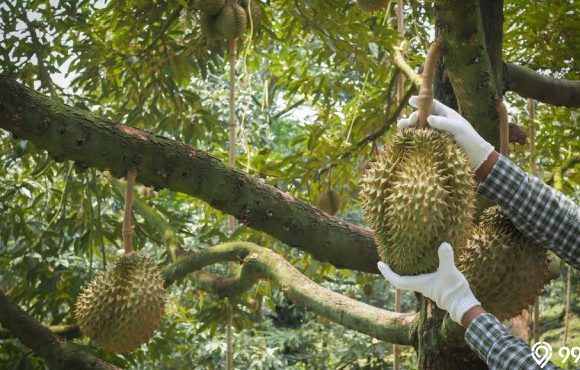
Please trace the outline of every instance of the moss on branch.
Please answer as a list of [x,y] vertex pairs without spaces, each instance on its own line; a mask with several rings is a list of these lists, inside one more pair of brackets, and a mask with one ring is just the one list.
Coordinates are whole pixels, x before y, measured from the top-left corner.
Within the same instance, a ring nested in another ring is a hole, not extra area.
[[227,166],[215,157],[187,145],[109,120],[99,118],[86,111],[80,110],[55,101],[4,76],[0,76],[0,127],[13,133],[16,137],[29,140],[58,160],[72,160],[85,166],[109,171],[116,177],[124,177],[129,168],[139,168],[139,182],[155,188],[165,188],[194,196],[207,202],[213,207],[236,218],[245,225],[272,235],[290,246],[298,248],[318,259],[343,268],[377,273],[376,263],[379,259],[374,241],[370,230],[342,221],[280,191],[247,174]]
[[[221,297],[227,297],[242,293],[250,288],[260,279],[268,279],[278,284],[289,299],[328,319],[336,322],[346,327],[391,343],[409,345],[415,343],[411,334],[411,329],[415,314],[390,312],[349,298],[320,286],[301,273],[285,259],[269,249],[247,242],[232,242],[214,246],[194,255],[186,256],[163,270],[167,286],[193,272],[200,287],[215,293]],[[223,277],[199,271],[203,266],[225,261],[239,261],[242,265],[235,277]]]

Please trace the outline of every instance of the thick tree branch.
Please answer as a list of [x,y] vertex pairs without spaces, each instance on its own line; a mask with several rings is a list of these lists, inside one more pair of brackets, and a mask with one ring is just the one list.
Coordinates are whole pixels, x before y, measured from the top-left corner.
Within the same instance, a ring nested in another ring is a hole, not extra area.
[[457,6],[457,2],[449,0],[435,0],[435,6],[437,19],[441,32],[442,39],[444,44],[443,61],[457,99],[460,112],[488,142],[499,148],[499,118],[495,106],[500,97],[495,87],[495,77],[493,73],[489,56],[487,52],[485,39],[478,0],[467,0],[462,2],[461,6]]
[[117,367],[105,362],[90,354],[80,350],[75,346],[66,342],[48,328],[44,326],[31,317],[12,301],[0,290],[0,324],[7,329],[26,346],[30,348],[38,355],[44,358],[48,363],[52,369],[86,369],[107,370],[118,369]]
[[395,47],[393,50],[393,60],[395,64],[407,77],[415,86],[417,89],[420,88],[422,82],[422,78],[420,74],[416,73],[413,69],[405,60],[401,52],[405,48],[403,43],[399,48]]
[[520,66],[514,64],[504,63],[504,77],[507,90],[515,92],[521,96],[527,98],[531,98],[541,102],[557,106],[572,107],[580,107],[580,81],[574,81],[562,79],[558,79],[540,74],[526,67]]
[[162,187],[194,196],[207,202],[213,207],[236,218],[248,226],[267,233],[292,246],[311,254],[316,258],[340,267],[369,272],[377,272],[376,263],[379,259],[371,231],[328,215],[305,202],[294,198],[238,170],[230,168],[214,157],[184,144],[105,119],[101,119],[87,112],[54,101],[4,76],[0,76],[0,127],[12,132],[17,137],[31,141],[58,160],[70,159],[101,170],[108,170],[116,177],[123,177],[129,168],[138,167],[140,183],[158,188]]
[[[197,254],[184,257],[175,263],[164,269],[163,274],[168,285],[194,271],[199,285],[204,289],[212,291],[222,297],[232,296],[246,291],[260,279],[268,279],[278,284],[286,296],[293,301],[320,315],[349,328],[391,343],[412,345],[411,326],[415,318],[414,314],[390,312],[349,298],[320,286],[301,273],[281,256],[269,249],[247,242],[232,242],[211,247]],[[241,268],[236,276],[226,278],[198,271],[202,267],[219,262],[238,261],[242,263]]]
[[[77,325],[70,324],[68,325],[54,325],[47,327],[53,334],[55,334],[64,339],[71,339],[78,338],[82,336],[79,328]],[[0,340],[5,339],[14,338],[15,336],[8,330],[4,329],[0,329]]]

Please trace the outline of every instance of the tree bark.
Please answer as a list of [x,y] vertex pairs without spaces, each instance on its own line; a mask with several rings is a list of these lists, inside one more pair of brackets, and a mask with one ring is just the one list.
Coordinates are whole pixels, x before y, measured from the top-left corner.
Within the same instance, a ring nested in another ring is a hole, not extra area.
[[185,193],[206,201],[214,208],[234,216],[245,225],[272,235],[288,245],[301,249],[316,258],[342,268],[377,273],[376,263],[379,259],[371,231],[328,215],[305,202],[294,198],[267,184],[238,170],[230,168],[213,156],[181,143],[105,119],[101,119],[87,112],[54,101],[4,76],[0,76],[0,127],[12,132],[16,137],[29,140],[58,160],[71,159],[85,167],[109,170],[115,178],[125,176],[129,168],[136,167],[139,171],[139,181],[146,185]]
[[504,76],[506,89],[515,92],[523,97],[537,100],[541,102],[553,105],[574,108],[580,107],[580,81],[574,81],[558,79],[540,74],[526,67],[506,63],[504,67],[505,69]]
[[[412,327],[416,314],[390,312],[352,299],[322,287],[301,273],[281,256],[269,249],[247,242],[231,242],[211,247],[197,254],[186,256],[164,269],[163,274],[166,280],[166,286],[193,273],[199,286],[203,289],[214,293],[223,298],[238,295],[248,290],[260,279],[268,279],[278,284],[286,296],[295,303],[304,306],[311,311],[346,327],[390,343],[409,345],[415,344]],[[239,261],[242,265],[235,277],[224,277],[200,271],[203,267],[217,262]]]
[[25,345],[30,348],[38,355],[44,358],[52,369],[78,369],[109,370],[118,369],[117,367],[103,361],[91,354],[82,351],[75,346],[66,342],[48,328],[44,326],[31,317],[12,301],[0,290],[0,323]]
[[499,117],[495,107],[497,102],[500,98],[495,85],[496,77],[491,68],[491,61],[487,52],[486,41],[483,30],[483,23],[478,0],[463,1],[459,7],[456,1],[446,0],[436,0],[435,5],[437,24],[444,46],[443,61],[457,101],[460,113],[470,122],[482,137],[493,145],[499,150]]

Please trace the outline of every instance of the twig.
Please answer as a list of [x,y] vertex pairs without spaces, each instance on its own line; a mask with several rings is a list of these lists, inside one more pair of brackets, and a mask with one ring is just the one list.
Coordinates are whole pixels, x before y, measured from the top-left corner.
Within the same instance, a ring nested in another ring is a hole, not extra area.
[[135,169],[130,169],[127,174],[127,182],[125,196],[125,202],[123,223],[122,232],[123,239],[125,251],[125,255],[131,253],[133,249],[132,244],[132,214],[133,194],[133,190],[138,171]]

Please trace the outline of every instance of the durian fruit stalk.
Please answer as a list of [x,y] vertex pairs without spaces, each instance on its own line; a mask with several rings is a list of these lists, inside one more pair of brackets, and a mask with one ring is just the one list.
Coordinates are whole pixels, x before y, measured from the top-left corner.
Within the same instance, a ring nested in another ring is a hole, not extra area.
[[153,259],[132,250],[132,238],[131,217],[133,186],[137,174],[136,170],[130,170],[127,176],[127,185],[122,233],[125,249],[125,253],[112,268],[99,275],[83,288],[77,300],[75,307],[75,317],[82,333],[88,336],[96,344],[107,351],[122,353],[131,352],[150,339],[159,327],[164,310],[166,297],[166,293],[163,287],[164,280]]
[[363,177],[361,196],[363,209],[366,219],[373,229],[380,257],[398,274],[410,275],[434,271],[438,265],[437,247],[443,242],[449,242],[457,249],[464,245],[467,232],[471,229],[475,198],[475,186],[467,158],[449,135],[437,131],[422,129],[406,129],[397,133],[370,165]]
[[485,210],[478,225],[474,229],[465,247],[459,250],[456,255],[456,261],[458,268],[465,276],[469,282],[474,294],[481,302],[483,307],[501,320],[508,319],[520,314],[522,310],[532,304],[551,278],[550,263],[546,249],[532,243],[525,238],[514,226],[498,206],[494,206]]

